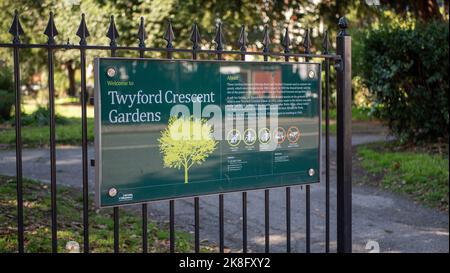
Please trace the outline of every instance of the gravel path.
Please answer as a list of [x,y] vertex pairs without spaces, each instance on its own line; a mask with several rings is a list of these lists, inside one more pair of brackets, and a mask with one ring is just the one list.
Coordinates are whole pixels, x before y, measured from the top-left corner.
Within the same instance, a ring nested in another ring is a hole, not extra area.
[[[449,237],[448,214],[421,206],[406,197],[369,186],[353,185],[353,243],[355,252],[368,252],[365,248],[368,241],[377,241],[381,252],[449,252]],[[254,252],[264,252],[264,191],[250,191],[248,195],[248,227],[249,249]],[[271,189],[270,194],[270,247],[272,252],[285,252],[285,189]],[[325,190],[324,183],[311,185],[311,251],[323,253],[325,236]],[[242,202],[240,193],[225,194],[225,246],[232,251],[241,251],[242,219],[241,214]],[[57,183],[81,188],[81,147],[57,147]],[[295,186],[291,191],[292,252],[305,252],[305,187]],[[200,198],[200,232],[201,240],[216,244],[219,238],[218,215],[218,196],[208,196]],[[24,149],[23,154],[23,172],[25,177],[46,181],[50,178],[49,149]],[[176,227],[193,233],[194,227],[194,207],[192,198],[175,201]],[[331,138],[331,250],[335,251],[336,234],[335,229],[336,208],[335,173],[335,139]],[[0,150],[0,174],[15,175],[15,150]],[[150,218],[164,222],[168,221],[168,201],[149,203]],[[385,140],[385,135],[369,134],[353,135],[353,145]],[[89,168],[90,188],[93,191],[93,168]],[[89,147],[89,158],[93,158],[93,147]]]

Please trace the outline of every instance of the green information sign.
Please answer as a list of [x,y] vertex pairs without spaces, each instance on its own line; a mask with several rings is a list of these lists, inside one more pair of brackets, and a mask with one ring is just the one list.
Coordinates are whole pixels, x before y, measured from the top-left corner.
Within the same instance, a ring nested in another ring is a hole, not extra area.
[[321,66],[316,63],[288,63],[220,61],[172,60],[110,58],[96,58],[95,63],[95,136],[96,200],[99,207],[115,206],[167,199],[319,182],[320,170],[320,92]]

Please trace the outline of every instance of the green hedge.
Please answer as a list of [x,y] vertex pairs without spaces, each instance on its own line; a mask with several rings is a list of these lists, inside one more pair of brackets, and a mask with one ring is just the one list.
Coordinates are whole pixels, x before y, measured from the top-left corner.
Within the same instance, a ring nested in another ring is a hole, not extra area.
[[449,80],[448,76],[449,64],[449,26],[447,22],[433,22],[426,24],[418,24],[414,27],[383,27],[378,30],[370,31],[363,41],[361,75],[363,82],[368,88],[374,101],[373,108],[375,115],[384,120],[388,121],[391,131],[403,141],[419,142],[424,141],[448,140],[449,119],[448,104]]
[[8,120],[11,116],[11,111],[15,101],[15,97],[13,91],[13,84],[11,71],[5,67],[0,66],[0,121],[4,120]]

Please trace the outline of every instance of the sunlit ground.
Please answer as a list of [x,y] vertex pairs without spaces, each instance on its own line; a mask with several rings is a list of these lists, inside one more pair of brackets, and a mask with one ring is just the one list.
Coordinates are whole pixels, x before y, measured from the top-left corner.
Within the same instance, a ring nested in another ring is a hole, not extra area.
[[[62,116],[69,118],[81,118],[81,105],[78,98],[63,98],[61,99],[56,99],[55,102],[56,113]],[[40,106],[44,107],[47,106],[47,100],[41,99],[25,98],[22,107],[22,111],[27,114],[31,114]],[[94,118],[94,106],[87,104],[87,118]]]

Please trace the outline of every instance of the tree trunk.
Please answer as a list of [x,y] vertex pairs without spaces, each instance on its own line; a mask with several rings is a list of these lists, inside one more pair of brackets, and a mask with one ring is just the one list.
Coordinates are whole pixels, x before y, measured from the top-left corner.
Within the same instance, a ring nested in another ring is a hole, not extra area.
[[444,14],[447,20],[448,20],[449,12],[449,0],[444,0]]
[[72,67],[73,62],[72,60],[68,61],[65,64],[67,70],[69,82],[68,96],[75,97],[76,95],[76,87],[75,74],[75,70],[73,66]]
[[185,179],[184,182],[186,185],[188,182],[188,169],[187,165],[185,165],[184,170],[185,175],[184,176]]
[[416,2],[417,7],[416,8],[416,15],[424,21],[434,20],[433,19],[441,20],[443,19],[439,9],[439,5],[436,0],[429,0],[425,1],[421,0]]
[[[424,22],[435,20],[441,20],[444,18],[439,9],[439,4],[437,0],[425,0],[403,1],[393,1],[384,0],[380,1],[382,5],[387,5],[394,9],[398,13],[404,16],[409,12],[418,19]],[[444,0],[444,10],[446,3],[448,6],[448,0]]]

